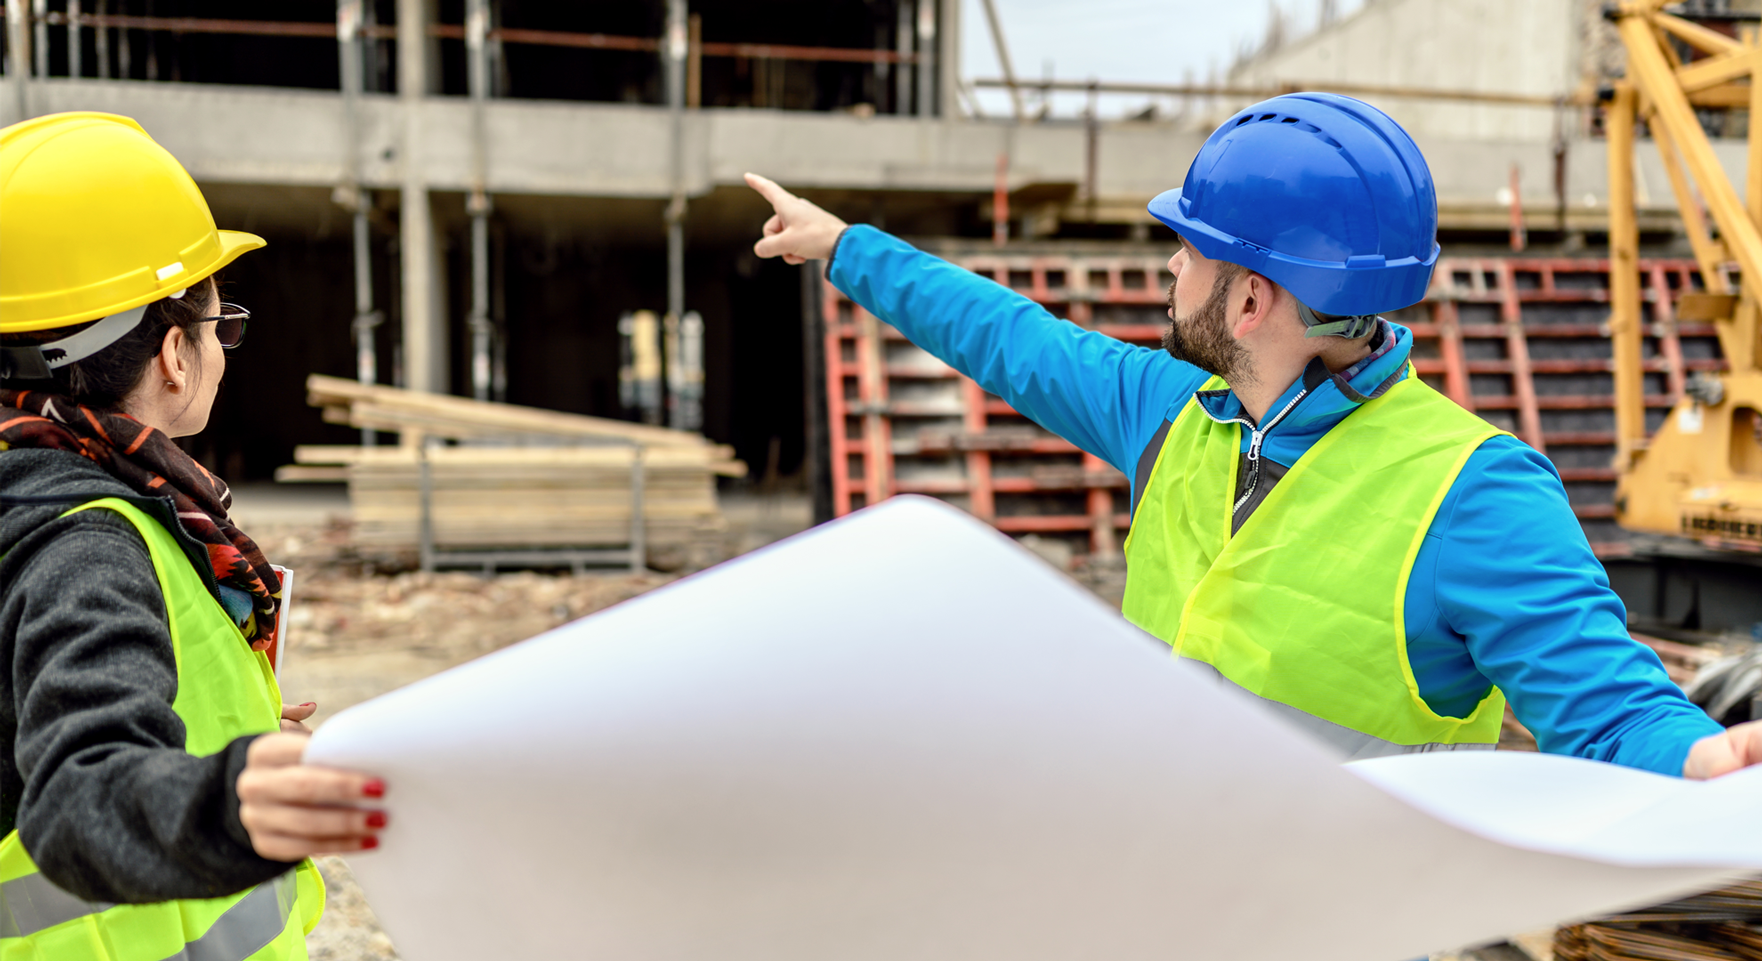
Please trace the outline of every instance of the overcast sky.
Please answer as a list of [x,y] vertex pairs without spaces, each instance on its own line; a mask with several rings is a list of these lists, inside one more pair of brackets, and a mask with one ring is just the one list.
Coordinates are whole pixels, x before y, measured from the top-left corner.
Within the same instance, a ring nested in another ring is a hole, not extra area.
[[[1204,82],[1209,70],[1224,71],[1240,44],[1257,43],[1264,35],[1273,3],[1268,0],[996,0],[1013,65],[1020,77],[1037,79],[1049,72],[1062,79],[1183,83],[1189,70],[1193,82]],[[962,75],[966,78],[1002,76],[981,0],[962,0]],[[1276,0],[1298,35],[1313,28],[1322,0]],[[1142,110],[1147,97],[1116,97],[1102,107],[1104,117]],[[1007,92],[996,90],[980,93],[987,114],[1005,114],[1010,109]],[[1068,116],[1081,111],[1083,94],[1070,94],[1055,101],[1054,113]],[[1335,0],[1341,16],[1356,10],[1363,0]]]

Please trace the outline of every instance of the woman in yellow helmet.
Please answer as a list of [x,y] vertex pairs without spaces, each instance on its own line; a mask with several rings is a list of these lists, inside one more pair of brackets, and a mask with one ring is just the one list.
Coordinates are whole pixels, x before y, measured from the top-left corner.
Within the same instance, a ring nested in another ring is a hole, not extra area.
[[299,959],[324,897],[310,854],[372,849],[386,814],[374,807],[385,785],[369,775],[304,766],[304,721],[314,705],[285,706],[263,651],[275,639],[281,587],[276,571],[228,515],[230,492],[172,441],[204,429],[225,367],[224,350],[240,343],[247,313],[219,300],[215,272],[264,241],[249,234],[217,230],[205,201],[184,168],[130,119],[84,112],[43,117],[0,130],[0,565],[0,744],[0,915],[0,956],[105,961]]

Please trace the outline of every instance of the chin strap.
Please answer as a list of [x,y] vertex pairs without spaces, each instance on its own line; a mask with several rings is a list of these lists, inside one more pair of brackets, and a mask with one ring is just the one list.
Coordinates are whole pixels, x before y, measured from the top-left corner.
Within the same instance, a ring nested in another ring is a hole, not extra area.
[[145,313],[146,304],[101,319],[87,328],[61,339],[41,344],[0,347],[0,379],[37,380],[49,379],[53,370],[87,358],[108,347],[139,325]]
[[1337,336],[1349,339],[1356,339],[1370,334],[1376,327],[1378,316],[1374,314],[1347,316],[1322,315],[1299,301],[1297,305],[1300,318],[1306,327],[1305,338],[1328,336]]

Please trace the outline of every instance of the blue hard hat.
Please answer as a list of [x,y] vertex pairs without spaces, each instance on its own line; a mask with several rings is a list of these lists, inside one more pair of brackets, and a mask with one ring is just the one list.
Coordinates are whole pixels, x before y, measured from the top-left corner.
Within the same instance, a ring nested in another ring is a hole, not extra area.
[[1325,93],[1296,93],[1259,102],[1231,118],[1208,138],[1190,167],[1182,188],[1157,195],[1147,209],[1208,258],[1240,264],[1275,281],[1313,310],[1328,315],[1367,315],[1401,308],[1423,300],[1438,256],[1436,195],[1429,169],[1416,144],[1392,118],[1361,100]]

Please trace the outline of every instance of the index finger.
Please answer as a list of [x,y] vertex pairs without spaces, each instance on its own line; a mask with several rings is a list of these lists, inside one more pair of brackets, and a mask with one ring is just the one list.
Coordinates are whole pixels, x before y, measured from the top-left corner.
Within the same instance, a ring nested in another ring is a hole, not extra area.
[[760,175],[749,172],[744,175],[745,182],[767,200],[775,206],[786,200],[797,199],[791,193],[773,181]]

